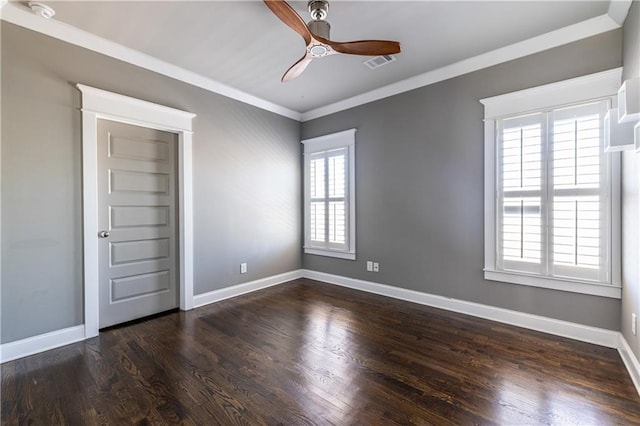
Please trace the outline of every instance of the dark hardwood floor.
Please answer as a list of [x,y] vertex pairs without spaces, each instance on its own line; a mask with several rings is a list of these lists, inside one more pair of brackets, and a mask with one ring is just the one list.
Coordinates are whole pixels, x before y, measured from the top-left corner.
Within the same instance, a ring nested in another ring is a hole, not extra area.
[[71,425],[97,424],[290,425],[310,424],[365,425],[392,424],[578,424],[583,425],[640,424],[640,400],[616,350],[610,349],[462,315],[303,279],[187,312],[178,312],[103,332],[96,338],[2,365],[2,424]]

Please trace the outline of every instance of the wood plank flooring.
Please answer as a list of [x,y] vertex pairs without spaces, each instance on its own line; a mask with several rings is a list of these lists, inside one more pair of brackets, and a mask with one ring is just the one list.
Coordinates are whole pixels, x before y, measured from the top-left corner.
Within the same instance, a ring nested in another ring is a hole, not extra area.
[[640,424],[640,400],[616,350],[610,349],[303,279],[187,312],[179,312],[102,332],[99,337],[2,365],[1,424],[70,425],[109,424],[270,425],[489,424],[578,424],[583,425]]

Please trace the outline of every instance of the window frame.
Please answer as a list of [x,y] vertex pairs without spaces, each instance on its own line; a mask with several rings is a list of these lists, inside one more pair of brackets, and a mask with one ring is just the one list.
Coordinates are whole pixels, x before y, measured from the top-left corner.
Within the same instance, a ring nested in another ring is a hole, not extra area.
[[[304,147],[304,184],[303,188],[304,200],[304,240],[303,249],[305,254],[319,255],[349,260],[356,260],[356,228],[355,185],[355,134],[358,129],[354,128],[301,141]],[[310,161],[311,157],[320,153],[340,149],[347,149],[346,176],[346,192],[345,199],[347,206],[346,225],[347,229],[346,236],[347,241],[344,249],[338,248],[328,241],[323,246],[311,242],[310,209],[311,198],[310,189]]]
[[515,271],[507,271],[499,268],[498,249],[497,208],[498,182],[497,169],[498,161],[497,154],[498,120],[553,110],[567,106],[605,99],[613,101],[621,82],[622,67],[610,70],[480,100],[484,107],[484,215],[484,276],[486,280],[545,288],[612,298],[621,298],[620,172],[620,156],[618,152],[606,153],[611,164],[610,171],[610,229],[606,244],[609,256],[609,282],[598,282]]

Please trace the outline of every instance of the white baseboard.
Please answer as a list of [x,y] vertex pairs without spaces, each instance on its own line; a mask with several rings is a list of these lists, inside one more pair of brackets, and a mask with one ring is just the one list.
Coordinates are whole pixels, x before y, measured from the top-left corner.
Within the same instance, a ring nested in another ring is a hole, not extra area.
[[637,391],[640,396],[640,363],[627,342],[622,333],[618,333],[618,351],[627,369]]
[[[640,395],[640,364],[622,335],[618,332],[520,312],[396,287],[387,285],[320,272],[302,269],[268,277],[194,296],[194,307],[199,307],[226,299],[280,284],[303,277],[358,290],[478,317],[608,347],[617,348]],[[79,325],[0,345],[0,362],[2,363],[86,339],[84,325]]]
[[555,335],[602,346],[617,349],[639,395],[640,395],[640,363],[628,344],[622,333],[618,332],[516,311],[415,291],[372,282],[309,270],[302,270],[303,277],[362,291],[456,312]]
[[85,328],[83,324],[58,330],[0,345],[0,363],[2,363],[31,355],[80,341],[85,340]]
[[[84,340],[86,336],[84,325],[79,325],[7,343],[0,345],[0,363],[3,363],[80,341]],[[194,308],[211,303],[255,291],[302,277],[301,269],[249,282],[199,295],[194,296]]]
[[266,288],[303,277],[302,270],[295,270],[289,272],[260,279],[217,290],[212,291],[194,296],[193,305],[196,308],[223,300]]
[[573,339],[612,348],[618,348],[618,332],[550,318],[451,298],[406,289],[387,285],[309,270],[302,271],[304,277],[367,292],[469,315]]

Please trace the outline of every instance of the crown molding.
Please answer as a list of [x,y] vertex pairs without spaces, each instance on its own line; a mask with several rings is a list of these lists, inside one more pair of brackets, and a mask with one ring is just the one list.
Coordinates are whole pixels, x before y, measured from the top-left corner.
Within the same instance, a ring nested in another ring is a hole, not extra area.
[[302,122],[308,121],[385,98],[409,91],[472,72],[526,56],[619,28],[621,26],[607,14],[600,16],[519,42],[451,64],[372,91],[303,113]]
[[302,122],[308,121],[429,85],[482,69],[613,30],[622,26],[633,0],[612,0],[606,14],[485,53],[349,98],[305,112],[295,111],[260,98],[204,76],[103,38],[56,20],[45,20],[31,13],[19,4],[7,4],[7,0],[0,0],[1,19],[17,25],[105,55],[201,88],[208,91]]
[[2,8],[1,19],[5,21],[87,49],[172,78],[201,88],[206,90],[295,120],[300,121],[301,117],[300,113],[257,97],[196,73],[95,35],[54,19],[43,19],[31,13],[18,3],[11,2]]
[[621,26],[622,26],[628,14],[630,8],[632,4],[632,0],[611,0],[609,6],[607,13],[611,19]]

